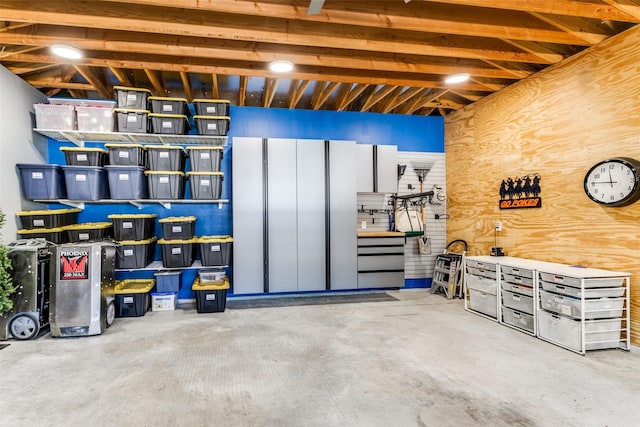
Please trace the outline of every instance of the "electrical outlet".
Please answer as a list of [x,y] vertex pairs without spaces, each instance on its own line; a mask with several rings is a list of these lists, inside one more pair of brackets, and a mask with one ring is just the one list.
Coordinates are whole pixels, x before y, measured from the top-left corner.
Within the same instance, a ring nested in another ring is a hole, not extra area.
[[500,222],[495,222],[495,230],[498,231],[502,231],[502,223]]

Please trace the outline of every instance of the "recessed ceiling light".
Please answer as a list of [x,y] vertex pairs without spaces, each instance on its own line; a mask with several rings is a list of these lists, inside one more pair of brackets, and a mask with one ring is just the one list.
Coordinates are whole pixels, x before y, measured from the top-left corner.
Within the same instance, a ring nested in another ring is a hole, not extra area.
[[65,45],[59,44],[55,44],[51,46],[51,51],[56,55],[68,59],[79,59],[83,56],[81,51],[73,47]]
[[285,60],[278,60],[271,62],[269,65],[269,69],[274,72],[281,73],[286,73],[292,71],[294,67],[294,65],[291,61]]
[[448,84],[454,84],[461,83],[470,79],[470,74],[468,73],[457,73],[459,74],[454,74],[449,76],[445,78],[445,83]]

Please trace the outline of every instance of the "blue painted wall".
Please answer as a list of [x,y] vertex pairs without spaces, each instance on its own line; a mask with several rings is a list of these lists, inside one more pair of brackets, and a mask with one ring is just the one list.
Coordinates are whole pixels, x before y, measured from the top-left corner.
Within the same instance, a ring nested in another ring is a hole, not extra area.
[[[229,133],[229,145],[225,147],[221,167],[224,177],[222,188],[222,198],[231,200],[231,141],[234,136],[311,139],[355,140],[360,143],[398,146],[399,151],[434,152],[444,152],[444,122],[442,117],[434,117],[348,112],[277,109],[268,109],[252,107],[231,107],[230,111],[231,123]],[[198,204],[173,204],[170,211],[157,204],[145,205],[140,209],[125,203],[120,204],[87,204],[79,218],[79,222],[108,221],[107,215],[114,213],[155,213],[159,217],[197,215],[195,234],[199,236],[232,234],[232,210],[230,204],[220,206],[206,203]],[[49,164],[66,164],[64,154],[59,151],[59,146],[68,145],[50,140],[49,153]],[[179,299],[194,298],[190,285],[196,273],[195,269],[183,273],[183,286],[179,295]],[[126,273],[128,278],[152,277],[153,272]],[[161,260],[161,250],[158,245],[155,260]],[[103,147],[103,143],[86,143],[87,146]],[[156,222],[156,235],[161,236],[161,226]],[[125,273],[117,273],[117,279],[125,278]],[[187,184],[186,198],[190,198],[190,192]],[[196,133],[193,123],[191,133]],[[187,164],[187,171],[191,167]]]

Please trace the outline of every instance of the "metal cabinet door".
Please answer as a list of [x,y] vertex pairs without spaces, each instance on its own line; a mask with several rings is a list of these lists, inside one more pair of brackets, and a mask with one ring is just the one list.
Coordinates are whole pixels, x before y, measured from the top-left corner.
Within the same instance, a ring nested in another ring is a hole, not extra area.
[[357,172],[352,160],[356,157],[356,145],[354,141],[330,141],[329,146],[329,209],[330,267],[330,279],[331,289],[357,289],[357,221],[356,217],[357,203]]
[[298,251],[297,206],[297,143],[295,139],[267,139],[267,187],[268,271],[269,292],[289,292],[298,290],[297,255]]
[[233,232],[234,241],[233,248],[233,294],[239,294],[264,293],[263,223],[264,219],[263,178],[263,143],[261,138],[233,138],[232,149],[232,158]]
[[368,144],[356,144],[356,149],[357,185],[356,192],[374,192],[374,181],[373,174],[374,176],[373,147],[375,146]]
[[393,145],[376,145],[376,161],[377,187],[374,191],[381,193],[397,193],[397,146]]
[[297,233],[298,291],[324,290],[326,286],[326,239],[325,216],[326,211],[325,198],[325,142],[321,140],[297,140]]

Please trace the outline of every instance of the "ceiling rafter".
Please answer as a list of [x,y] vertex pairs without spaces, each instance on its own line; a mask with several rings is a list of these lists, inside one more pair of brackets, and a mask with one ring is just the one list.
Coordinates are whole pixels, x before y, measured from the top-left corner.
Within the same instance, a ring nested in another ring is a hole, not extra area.
[[114,75],[122,85],[129,87],[133,86],[133,84],[127,74],[126,70],[114,67],[109,67],[109,69]]
[[240,78],[239,88],[238,99],[239,99],[238,104],[240,106],[244,106],[246,101],[246,95],[248,84],[249,77],[245,75],[241,75]]
[[179,73],[183,88],[185,96],[185,97],[189,103],[192,102],[193,98],[191,87],[191,86],[188,73],[182,71]]
[[4,50],[0,51],[0,60],[6,60],[10,57],[16,55],[32,52],[43,48],[40,46],[25,46],[27,47],[23,47],[17,48],[13,50]]
[[212,93],[211,95],[213,99],[218,99],[220,96],[219,92],[218,77],[216,73],[212,74]]
[[277,87],[279,83],[279,79],[267,78],[265,80],[265,87],[263,99],[263,107],[267,108],[271,106],[274,97],[276,93]]
[[312,109],[316,110],[320,109],[330,96],[336,90],[340,83],[338,82],[318,82],[317,86],[318,88],[317,94],[314,93],[314,97],[312,100]]
[[385,103],[384,107],[382,110],[383,113],[388,113],[393,110],[400,105],[406,102],[412,98],[425,91],[425,88],[407,88],[405,91],[398,95],[393,99],[391,99]]
[[289,98],[288,108],[291,109],[296,108],[299,102],[307,88],[311,82],[310,80],[292,80],[290,85]]
[[375,91],[374,91],[369,94],[360,110],[361,112],[365,112],[370,110],[373,106],[379,102],[390,93],[398,87],[394,85],[390,85],[388,86],[384,86]]
[[540,20],[546,22],[562,31],[569,33],[583,40],[587,43],[591,45],[597,44],[607,38],[608,38],[609,34],[597,33],[597,28],[589,29],[592,30],[588,32],[583,29],[591,27],[591,25],[587,22],[581,22],[577,26],[574,19],[573,24],[565,22],[562,16],[550,16],[535,12],[530,12],[531,15]]
[[152,69],[145,68],[144,71],[149,81],[152,86],[156,96],[165,96],[165,90],[164,83],[161,71],[152,70]]
[[637,20],[640,20],[640,4],[634,3],[635,4],[621,3],[616,0],[601,0],[605,3],[632,17]]
[[76,70],[90,83],[101,96],[107,99],[111,99],[113,96],[113,90],[108,83],[105,83],[102,79],[91,67],[82,65],[73,65]]
[[367,84],[357,84],[353,86],[345,84],[346,89],[344,96],[339,98],[336,107],[336,111],[343,111],[361,94],[370,86]]

